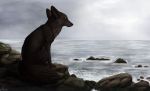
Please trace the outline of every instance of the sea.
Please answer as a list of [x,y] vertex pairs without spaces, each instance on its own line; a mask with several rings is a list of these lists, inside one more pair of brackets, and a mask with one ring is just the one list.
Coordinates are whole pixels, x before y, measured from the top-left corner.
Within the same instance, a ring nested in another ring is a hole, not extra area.
[[[64,40],[58,39],[53,42],[51,51],[52,59],[53,63],[58,63],[63,64],[68,66],[70,74],[75,74],[77,77],[82,78],[85,80],[91,80],[98,81],[103,78],[120,73],[128,73],[132,75],[135,82],[142,76],[145,78],[150,77],[150,40]],[[15,49],[20,52],[21,52],[21,48],[23,43],[23,40],[15,39],[16,40],[10,39],[0,39],[3,42],[9,44]],[[85,59],[91,56],[102,58],[101,57],[109,58],[111,60],[100,60],[102,61],[94,60],[87,60]],[[127,61],[127,64],[117,64],[113,62],[118,58],[122,58]],[[142,65],[143,67],[142,67],[140,68],[134,67],[138,65]],[[73,60],[75,59],[80,59],[78,60]],[[147,66],[149,67],[145,67],[143,66]]]

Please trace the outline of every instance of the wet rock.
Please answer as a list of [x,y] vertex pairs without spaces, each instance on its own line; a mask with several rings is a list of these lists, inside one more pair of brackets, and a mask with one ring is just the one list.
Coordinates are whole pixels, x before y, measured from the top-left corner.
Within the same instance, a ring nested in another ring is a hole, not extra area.
[[125,63],[126,64],[127,63],[124,59],[120,58],[119,58],[113,63]]
[[136,65],[138,66],[135,66],[135,68],[142,68],[144,66],[140,65]]
[[20,55],[20,52],[17,51],[13,49],[10,51],[11,56],[12,55]]
[[119,88],[123,88],[131,85],[132,83],[132,78],[130,74],[124,73],[120,73],[122,74],[119,74],[105,78],[99,81],[98,82],[96,86],[96,89],[101,90],[103,89],[104,91],[108,89]]
[[57,91],[90,91],[91,89],[87,87],[83,79],[73,77],[69,77],[64,83],[57,88]]
[[145,78],[150,81],[150,77]]
[[134,84],[135,87],[139,87],[144,86],[145,87],[149,87],[149,82],[142,80],[139,82]]
[[145,66],[143,67],[148,68],[150,66]]
[[111,59],[105,58],[98,58],[91,56],[85,60],[109,60]]
[[97,83],[95,81],[85,80],[85,83],[89,88],[94,89],[95,89]]
[[21,55],[20,54],[18,55],[7,54],[3,55],[0,61],[0,64],[4,66],[5,65],[13,64],[13,63],[21,61]]
[[77,78],[78,77],[74,74],[72,74],[71,77],[73,77]]
[[11,51],[8,57],[8,60],[14,61],[18,61],[22,60],[21,57],[21,53],[15,50],[11,50]]
[[74,59],[75,61],[79,61],[79,59]]
[[131,91],[150,91],[148,89],[150,88],[149,83],[149,82],[142,80],[140,82],[136,83],[131,86]]
[[140,79],[144,79],[144,77],[142,76],[140,76]]
[[14,50],[7,44],[1,43],[0,41],[0,67],[7,66],[7,65],[12,64],[16,62],[21,61],[21,54],[18,52]]
[[0,56],[6,54],[10,53],[11,49],[11,47],[7,44],[3,44],[5,43],[0,42]]
[[140,81],[142,79],[137,79],[137,81]]
[[84,85],[84,80],[79,78],[70,77],[63,83],[66,85],[78,87],[83,87]]

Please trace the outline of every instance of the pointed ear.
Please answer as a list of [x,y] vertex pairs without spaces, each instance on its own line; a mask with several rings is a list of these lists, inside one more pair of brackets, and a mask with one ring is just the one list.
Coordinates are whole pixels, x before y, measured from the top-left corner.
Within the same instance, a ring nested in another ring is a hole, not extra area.
[[59,15],[59,11],[53,6],[51,6],[51,10],[52,14],[53,15],[57,18]]
[[52,15],[50,10],[48,9],[46,9],[47,18],[50,18],[51,16]]

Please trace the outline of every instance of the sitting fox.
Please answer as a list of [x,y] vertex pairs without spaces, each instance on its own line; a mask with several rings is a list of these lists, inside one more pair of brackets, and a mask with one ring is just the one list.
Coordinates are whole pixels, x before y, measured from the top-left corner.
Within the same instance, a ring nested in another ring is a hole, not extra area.
[[45,81],[49,82],[47,81],[53,82],[50,80],[56,80],[57,78],[57,73],[51,70],[52,64],[51,55],[50,48],[51,50],[51,45],[54,40],[60,32],[63,26],[71,27],[73,24],[70,22],[65,14],[59,11],[53,6],[51,6],[51,10],[47,9],[46,10],[47,18],[48,18],[47,22],[39,27],[34,31],[27,36],[25,40],[23,45],[21,54],[22,56],[22,61],[20,64],[21,69],[20,67],[22,73],[27,74],[31,77],[32,77],[31,79],[37,78],[38,80]]
[[42,25],[30,34],[27,37],[24,42],[22,49],[22,58],[25,64],[27,63],[28,64],[44,64],[48,62],[51,63],[51,56],[50,51],[51,45],[54,40],[60,32],[63,26],[71,27],[73,24],[69,21],[67,17],[64,13],[60,12],[53,6],[51,6],[51,11],[48,9],[46,9],[46,12],[48,20],[44,25]]

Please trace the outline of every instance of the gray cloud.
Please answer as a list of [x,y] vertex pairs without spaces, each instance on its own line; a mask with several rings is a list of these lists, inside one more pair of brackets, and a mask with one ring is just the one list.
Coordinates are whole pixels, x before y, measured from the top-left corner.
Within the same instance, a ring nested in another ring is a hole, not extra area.
[[148,36],[150,27],[149,28],[150,21],[149,23],[150,17],[150,7],[149,5],[150,1],[148,0],[143,0],[145,1],[139,0],[94,0],[96,1],[88,0],[81,0],[79,1],[73,0],[26,0],[22,1],[18,0],[1,0],[0,3],[0,38],[23,38],[32,31],[39,26],[44,23],[45,23],[46,19],[45,9],[49,7],[52,5],[56,6],[58,9],[64,12],[68,15],[69,19],[73,21],[74,22],[74,26],[70,28],[63,28],[63,30],[61,34],[60,34],[58,38],[69,39],[93,39],[110,40],[114,39],[115,40],[145,40],[150,39],[149,34]]

